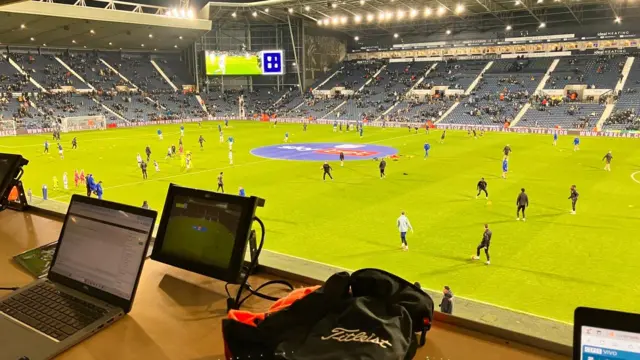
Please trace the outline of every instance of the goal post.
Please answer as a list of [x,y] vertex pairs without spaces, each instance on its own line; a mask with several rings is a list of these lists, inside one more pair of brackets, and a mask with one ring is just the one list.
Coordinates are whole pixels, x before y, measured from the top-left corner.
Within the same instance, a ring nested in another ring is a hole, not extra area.
[[106,118],[102,115],[98,115],[94,116],[84,116],[70,117],[62,118],[61,125],[61,130],[66,133],[67,132],[77,131],[92,130],[102,130],[106,129]]
[[16,128],[16,121],[12,120],[0,120],[0,137],[3,136],[15,136],[17,135]]

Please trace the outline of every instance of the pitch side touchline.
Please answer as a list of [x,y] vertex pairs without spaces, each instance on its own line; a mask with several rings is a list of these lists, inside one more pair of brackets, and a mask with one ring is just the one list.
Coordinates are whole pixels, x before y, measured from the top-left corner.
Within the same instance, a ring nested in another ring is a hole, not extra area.
[[[209,169],[172,175],[154,179],[128,183],[113,186],[109,187],[105,187],[105,190],[115,189],[125,187],[137,185],[150,182],[159,181],[185,176],[204,173],[221,170],[257,164],[272,161],[280,161],[283,159],[265,158],[251,154],[254,156],[265,159],[262,160],[235,165],[231,165],[223,167]],[[368,143],[374,143],[406,137],[416,135],[414,134],[408,134],[410,135],[405,135],[391,138],[373,141]],[[49,198],[53,200],[68,197],[68,194]]]
[[640,184],[640,181],[637,179],[635,177],[636,174],[640,174],[640,171],[637,171],[631,174],[631,179],[635,182]]
[[[140,137],[140,135],[135,136],[118,137],[104,138],[98,138],[87,140],[90,142],[96,141],[117,140],[121,140]],[[32,147],[42,147],[42,144],[32,144],[28,145],[12,146],[0,145],[2,147],[12,149],[16,149]],[[166,135],[172,135],[180,133],[178,132],[171,132]],[[50,135],[50,133],[43,133],[41,134],[31,134],[34,135]],[[150,136],[148,137],[156,136],[157,138],[157,134],[152,135],[143,135],[143,137]],[[58,141],[52,140],[52,143]],[[67,134],[73,134],[71,133],[64,133]],[[162,134],[165,135],[165,133]]]

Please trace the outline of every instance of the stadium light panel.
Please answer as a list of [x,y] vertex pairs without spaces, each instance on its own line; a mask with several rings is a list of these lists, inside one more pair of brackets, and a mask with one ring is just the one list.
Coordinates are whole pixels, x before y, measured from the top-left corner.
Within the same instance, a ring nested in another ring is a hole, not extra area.
[[[85,45],[82,47],[86,49],[88,47]],[[122,48],[119,49],[122,50]]]
[[92,28],[90,31],[90,35],[91,33],[92,35],[96,33],[95,32]]
[[174,45],[174,48],[178,48],[178,46],[176,45]]
[[264,11],[267,13],[269,13],[269,8],[265,8]]
[[443,16],[446,11],[446,9],[442,6],[440,6],[437,11],[438,16]]
[[380,12],[378,15],[378,20],[380,21],[384,20],[385,16],[384,12]]
[[76,44],[76,40],[72,40],[72,43],[75,44]]
[[545,0],[537,0],[537,4],[542,4],[544,1]]
[[20,27],[21,29],[25,29],[26,27],[26,25],[25,24],[21,24]]
[[180,16],[184,18],[185,16],[186,18],[186,13],[184,9],[181,9],[180,12]]
[[394,17],[394,13],[392,12],[387,12],[385,15],[385,20],[389,20],[393,18]]
[[109,46],[112,46],[114,44],[111,42],[109,42]]
[[354,39],[355,41],[359,41],[359,36],[355,36]]
[[234,18],[238,17],[237,16],[236,12],[234,12],[230,15]]
[[465,6],[462,4],[457,4],[455,10],[456,13],[459,14],[464,12],[465,10]]
[[411,18],[415,18],[417,16],[418,12],[416,9],[411,9],[410,12],[410,16]]
[[515,3],[516,6],[518,6],[522,3],[521,2],[520,0],[516,0]]
[[539,26],[539,28],[545,28],[546,27],[546,23],[545,22],[541,22]]
[[374,15],[372,14],[367,14],[367,22],[372,22],[374,19]]
[[330,22],[329,18],[325,18],[323,21],[324,26],[325,25],[329,25],[329,21]]
[[167,16],[171,16],[171,10],[167,10],[165,14]]
[[507,25],[505,29],[507,31],[511,31],[512,30],[512,26],[511,25]]
[[365,4],[365,0],[360,0],[360,5],[364,5]]
[[619,24],[620,22],[621,24],[621,19],[622,21],[621,17],[617,16],[614,21],[614,22]]
[[424,16],[427,17],[431,15],[432,13],[432,9],[430,7],[426,7],[424,12]]
[[339,21],[338,17],[333,17],[331,21],[332,25],[336,25],[340,22]]
[[337,6],[337,3],[332,3],[331,6],[333,9],[337,8],[338,4]]
[[36,38],[32,37],[31,36],[30,41],[35,41],[35,39]]
[[288,13],[291,13],[289,14],[293,13],[294,9],[293,11],[293,8],[288,8]]
[[398,10],[396,15],[398,19],[403,19],[405,15],[405,12],[402,10]]
[[399,34],[398,33],[394,33],[393,36],[394,38],[398,38],[399,36]]
[[177,9],[175,7],[172,11],[172,13],[174,17],[178,17],[179,14]]
[[183,38],[183,36],[179,36],[179,39],[182,40]]
[[46,43],[41,44],[45,47],[47,46]]
[[190,8],[187,12],[187,17],[191,19],[195,18],[194,17],[194,14],[192,10]]
[[257,17],[258,14],[257,11],[253,11],[252,14],[253,17]]
[[346,24],[348,20],[349,19],[345,16],[342,16],[340,20],[341,24]]
[[153,38],[153,34],[149,34],[148,38],[149,36],[149,38]]
[[311,7],[307,5],[307,6],[304,7],[305,11],[310,11]]
[[357,25],[358,24],[362,21],[362,16],[360,15],[355,15],[354,17],[354,21]]
[[450,35],[451,34],[451,30],[447,29],[446,32],[447,35]]
[[318,19],[320,20],[317,20],[317,25],[322,26],[322,20]]

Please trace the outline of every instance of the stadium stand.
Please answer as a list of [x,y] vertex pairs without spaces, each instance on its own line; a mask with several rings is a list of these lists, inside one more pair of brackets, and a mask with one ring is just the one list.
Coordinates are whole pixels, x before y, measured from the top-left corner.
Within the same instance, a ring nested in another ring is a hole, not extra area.
[[424,70],[420,67],[419,63],[401,62],[394,62],[389,64],[368,84],[359,92],[347,100],[346,104],[337,111],[329,115],[327,118],[334,119],[341,119],[358,120],[365,119],[374,120],[386,110],[403,97],[406,92],[417,80],[422,74]]
[[14,58],[16,62],[25,72],[30,74],[40,85],[47,89],[59,89],[64,86],[70,86],[80,90],[89,88],[79,79],[57,61],[54,55],[42,55],[27,53],[25,54],[16,54]]
[[173,56],[165,56],[154,59],[156,63],[166,75],[174,85],[175,85],[180,89],[182,85],[193,85],[195,82],[193,78],[189,72],[187,65],[182,61],[180,56],[175,55]]
[[336,87],[343,87],[346,89],[356,90],[360,87],[376,73],[385,62],[383,61],[362,62],[354,61],[345,61],[342,67],[335,76],[334,76],[321,86],[319,86],[317,90],[329,90]]
[[533,93],[553,59],[537,59],[533,60],[525,59],[505,59],[495,61],[485,73],[471,94],[460,103],[442,122],[449,124],[482,125],[502,125],[513,120]]
[[0,88],[2,92],[29,92],[38,90],[36,86],[29,81],[30,75],[26,74],[24,75],[20,74],[14,66],[10,64],[8,59],[4,56],[0,56]]
[[620,91],[614,110],[606,120],[603,126],[603,130],[640,130],[640,118],[638,114],[640,106],[640,62],[634,61],[627,78],[624,89]]
[[123,55],[111,53],[101,53],[100,57],[113,67],[133,84],[141,89],[145,91],[172,90],[171,86],[167,82],[157,71],[150,62],[148,55],[139,56],[125,54]]
[[552,89],[562,89],[568,85],[586,85],[590,88],[607,89],[613,89],[619,79],[621,70],[624,65],[625,57],[608,55],[606,56],[590,56],[580,57],[562,58],[559,62],[551,76],[546,87]]

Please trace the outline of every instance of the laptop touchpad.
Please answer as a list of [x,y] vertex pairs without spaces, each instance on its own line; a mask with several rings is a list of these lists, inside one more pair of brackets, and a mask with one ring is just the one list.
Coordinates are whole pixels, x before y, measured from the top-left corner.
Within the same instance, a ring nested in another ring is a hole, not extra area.
[[7,318],[4,314],[0,314],[0,347],[2,354],[2,359],[7,359],[16,360],[21,358],[34,359],[39,359],[51,354],[59,352],[55,349],[60,347],[60,343],[50,339],[16,322],[12,319]]

